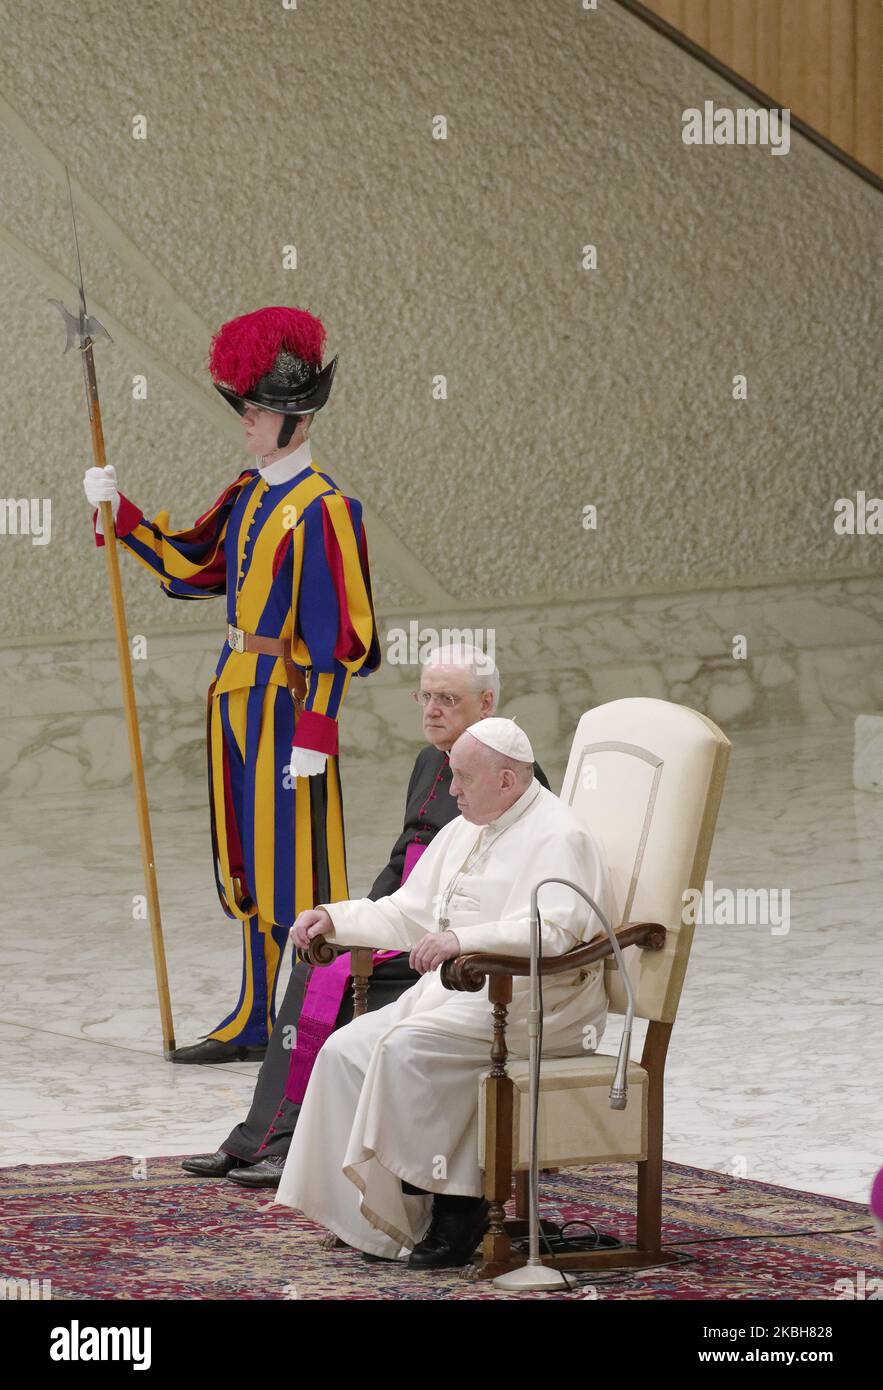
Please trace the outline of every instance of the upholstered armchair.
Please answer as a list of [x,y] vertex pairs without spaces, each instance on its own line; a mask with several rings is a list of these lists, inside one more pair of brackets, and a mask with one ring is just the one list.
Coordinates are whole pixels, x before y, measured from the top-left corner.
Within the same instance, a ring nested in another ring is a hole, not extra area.
[[[616,934],[633,989],[636,1015],[649,1023],[640,1060],[628,1062],[626,1108],[611,1108],[609,1095],[617,1058],[595,1051],[576,1057],[542,1057],[538,1117],[539,1167],[544,1170],[618,1163],[637,1164],[637,1224],[635,1246],[543,1256],[544,1262],[575,1270],[654,1266],[676,1258],[661,1248],[663,1115],[665,1061],[692,945],[693,925],[682,914],[685,891],[703,887],[730,750],[729,741],[711,720],[693,709],[657,699],[627,698],[596,707],[581,717],[571,749],[560,797],[590,828],[607,853],[619,927]],[[525,1257],[512,1246],[513,1232],[524,1230],[530,1143],[528,1119],[529,1080],[527,1060],[510,1058],[506,1044],[506,1019],[513,977],[529,974],[528,959],[468,953],[445,963],[441,975],[448,988],[477,991],[487,982],[495,1023],[488,1070],[478,1082],[480,1160],[490,1207],[490,1228],[483,1242],[481,1275],[490,1277],[524,1262]],[[600,929],[590,942],[540,964],[543,977],[604,960],[609,1016],[626,1012],[626,991],[608,939]],[[356,1012],[364,1011],[372,951],[361,947],[351,952]],[[318,939],[308,957],[318,964],[333,959],[333,948]],[[516,1220],[507,1223],[504,1211],[515,1181]]]

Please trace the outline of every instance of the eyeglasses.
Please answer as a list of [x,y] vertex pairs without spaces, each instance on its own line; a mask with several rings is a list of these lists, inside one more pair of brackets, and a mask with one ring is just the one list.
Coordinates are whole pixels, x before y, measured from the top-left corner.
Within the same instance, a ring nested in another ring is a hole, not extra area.
[[445,709],[451,709],[461,702],[462,696],[449,693],[440,693],[415,690],[411,692],[413,699],[422,705],[424,709],[434,700]]

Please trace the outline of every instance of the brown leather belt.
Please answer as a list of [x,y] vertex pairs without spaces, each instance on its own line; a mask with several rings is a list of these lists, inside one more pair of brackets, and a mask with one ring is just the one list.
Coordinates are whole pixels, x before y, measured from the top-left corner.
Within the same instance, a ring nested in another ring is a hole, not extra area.
[[289,689],[299,713],[303,710],[307,687],[303,672],[291,659],[289,644],[284,639],[264,637],[248,633],[228,623],[227,642],[231,649],[238,652],[274,656],[283,660]]

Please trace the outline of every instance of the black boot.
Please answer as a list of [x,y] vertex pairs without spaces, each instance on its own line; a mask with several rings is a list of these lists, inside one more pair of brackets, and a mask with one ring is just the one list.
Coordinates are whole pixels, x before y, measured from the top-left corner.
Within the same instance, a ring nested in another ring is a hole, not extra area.
[[285,1156],[272,1155],[253,1165],[235,1168],[227,1174],[228,1178],[239,1186],[249,1188],[278,1188],[286,1161]]
[[446,1197],[437,1195],[434,1200],[431,1224],[426,1234],[410,1255],[407,1266],[411,1270],[431,1270],[461,1267],[470,1262],[477,1246],[488,1227],[489,1206],[486,1200],[458,1197]]
[[230,1155],[219,1149],[215,1154],[193,1156],[182,1161],[181,1166],[186,1172],[202,1177],[225,1177],[234,1169],[247,1165],[244,1161]]
[[239,1061],[262,1061],[266,1054],[266,1044],[259,1046],[249,1046],[211,1038],[207,1038],[201,1042],[175,1050],[171,1059],[174,1063],[185,1064],[215,1064]]

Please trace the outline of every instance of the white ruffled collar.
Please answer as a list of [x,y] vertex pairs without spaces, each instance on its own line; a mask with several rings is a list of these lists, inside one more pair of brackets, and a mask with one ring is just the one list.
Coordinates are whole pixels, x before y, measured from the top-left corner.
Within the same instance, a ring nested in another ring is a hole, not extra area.
[[266,465],[258,466],[258,472],[262,479],[270,486],[278,485],[289,481],[311,464],[312,460],[310,439],[305,439],[296,449]]

